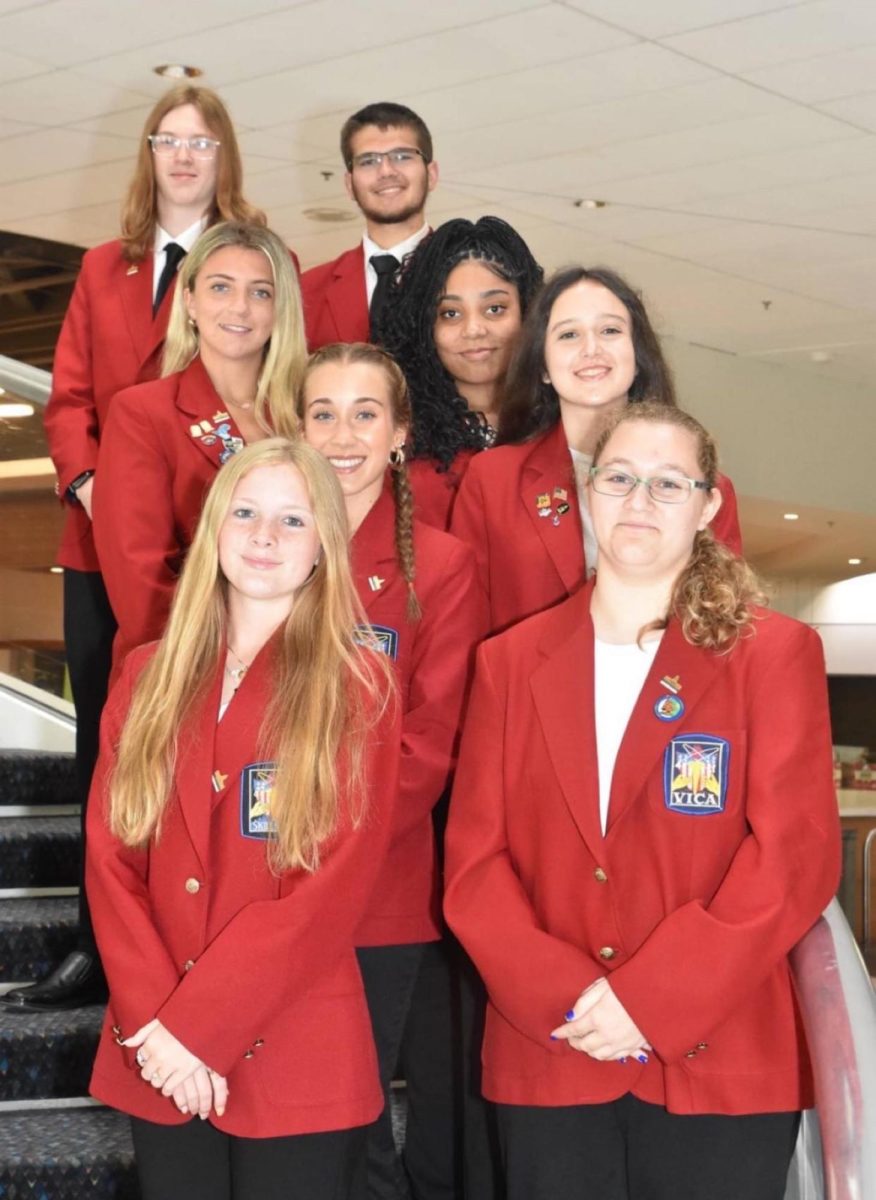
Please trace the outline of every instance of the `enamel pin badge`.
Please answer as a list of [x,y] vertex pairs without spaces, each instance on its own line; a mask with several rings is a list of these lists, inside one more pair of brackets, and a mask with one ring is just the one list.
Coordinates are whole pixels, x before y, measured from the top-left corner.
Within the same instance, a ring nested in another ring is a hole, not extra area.
[[666,675],[660,679],[660,686],[666,689],[668,694],[660,696],[654,705],[654,714],[661,721],[668,722],[677,720],[684,714],[685,706],[678,694],[682,689],[680,676],[672,676]]
[[397,659],[399,638],[398,631],[389,627],[378,625],[357,625],[354,629],[354,640],[359,644],[379,653],[385,654],[393,660]]
[[376,592],[383,587],[386,581],[376,574],[368,577],[368,584],[371,591]]
[[549,493],[541,493],[536,498],[536,507],[539,517],[544,518],[550,517],[552,512],[551,497]]

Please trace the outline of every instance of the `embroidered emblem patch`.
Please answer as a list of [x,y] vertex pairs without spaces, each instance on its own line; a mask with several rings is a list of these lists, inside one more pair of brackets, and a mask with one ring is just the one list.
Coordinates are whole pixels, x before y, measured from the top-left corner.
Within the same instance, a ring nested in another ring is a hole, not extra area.
[[665,695],[658,698],[654,706],[654,712],[658,719],[668,722],[679,719],[683,714],[685,710],[683,701],[678,697],[674,695]]
[[377,625],[357,625],[354,630],[354,638],[358,644],[387,655],[394,661],[398,658],[398,631],[388,627]]
[[664,755],[664,803],[669,810],[688,815],[707,815],[723,812],[725,807],[729,768],[730,746],[729,741],[713,735],[693,733],[676,737],[669,742]]
[[272,762],[262,762],[247,765],[242,771],[241,778],[240,811],[241,835],[247,838],[267,840],[275,836],[276,830],[271,811],[276,764]]

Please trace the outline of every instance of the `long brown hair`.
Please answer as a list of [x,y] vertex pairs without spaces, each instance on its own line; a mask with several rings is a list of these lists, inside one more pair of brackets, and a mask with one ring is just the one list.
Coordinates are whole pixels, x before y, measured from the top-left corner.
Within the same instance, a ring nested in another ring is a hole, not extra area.
[[306,361],[306,342],[300,286],[288,249],[277,234],[264,226],[232,221],[216,224],[201,234],[182,262],[172,303],[162,360],[162,377],[184,369],[198,353],[198,334],[194,323],[189,320],[184,293],[193,289],[199,273],[212,254],[229,245],[261,252],[268,259],[274,284],[274,322],[271,336],[266,346],[255,398],[254,416],[266,433],[275,432],[294,439],[297,431],[294,408],[297,385]]
[[313,573],[299,589],[273,651],[273,696],[262,723],[259,752],[277,763],[271,810],[277,836],[270,844],[270,860],[275,869],[317,869],[322,845],[334,833],[341,815],[338,782],[338,758],[345,762],[351,818],[360,821],[366,791],[363,777],[364,747],[376,713],[380,713],[391,696],[391,672],[385,657],[360,646],[355,639],[356,625],[366,622],[350,574],[346,512],[340,487],[328,461],[305,443],[275,437],[252,444],[226,462],[212,484],[176,591],[164,637],[137,682],[109,785],[111,830],[128,846],[141,846],[159,836],[172,785],[185,719],[204,696],[221,665],[227,640],[226,581],[219,564],[218,537],[238,483],[257,467],[292,464],[304,477],[322,549]]
[[134,173],[123,204],[121,222],[123,258],[131,262],[141,262],[153,247],[157,214],[157,198],[153,154],[148,138],[159,130],[162,121],[173,109],[189,104],[198,109],[207,127],[220,143],[217,153],[217,182],[213,209],[207,223],[212,224],[219,220],[236,220],[265,225],[267,221],[263,212],[245,200],[242,194],[242,162],[235,132],[228,110],[217,94],[210,89],[183,83],[174,87],[160,98],[147,118],[143,129]]
[[514,444],[531,439],[555,426],[560,419],[559,397],[546,376],[545,344],[550,316],[555,303],[569,289],[581,283],[595,283],[609,290],[629,311],[631,322],[631,335],[635,356],[636,372],[628,394],[631,405],[648,399],[674,406],[676,399],[671,370],[664,357],[659,339],[652,325],[642,297],[622,276],[607,268],[573,266],[556,272],[544,285],[527,312],[506,379],[503,403],[500,412],[497,444]]
[[[644,627],[639,635],[666,627],[669,617],[679,619],[685,639],[692,644],[727,653],[750,628],[755,617],[754,607],[765,603],[765,597],[758,579],[746,562],[716,540],[711,528],[696,532],[690,558],[674,584],[667,616]],[[703,479],[712,491],[718,484],[718,461],[715,443],[702,424],[689,414],[674,406],[652,401],[643,402],[625,407],[611,419],[599,438],[594,452],[593,465],[597,465],[610,439],[621,424],[634,421],[674,426],[688,431],[696,440],[698,465]]]
[[[304,393],[307,380],[313,371],[324,364],[344,365],[361,363],[376,367],[382,371],[386,379],[393,425],[411,432],[412,413],[409,392],[404,375],[392,356],[380,347],[367,343],[334,343],[324,346],[311,355],[306,365],[297,394],[296,409],[300,422],[304,422]],[[402,449],[396,460],[390,462],[395,504],[395,540],[397,560],[408,588],[407,614],[409,620],[418,620],[422,614],[415,588],[416,566],[413,533],[413,495]]]

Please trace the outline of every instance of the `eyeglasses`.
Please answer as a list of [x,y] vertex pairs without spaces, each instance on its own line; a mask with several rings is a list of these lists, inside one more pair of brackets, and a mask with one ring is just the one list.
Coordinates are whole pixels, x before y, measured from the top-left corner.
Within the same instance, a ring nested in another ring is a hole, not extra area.
[[426,162],[425,156],[419,149],[411,148],[397,148],[384,152],[366,152],[354,157],[349,164],[350,170],[354,168],[363,171],[371,171],[379,169],[386,159],[392,166],[405,167],[414,162],[419,158]]
[[695,489],[710,491],[712,487],[708,482],[678,475],[655,476],[647,479],[632,475],[609,466],[593,466],[589,472],[591,487],[600,494],[620,498],[630,495],[638,484],[644,485],[652,499],[661,503],[680,504],[687,501]]
[[167,156],[177,153],[184,145],[194,158],[205,160],[212,159],[221,143],[213,138],[201,136],[189,138],[181,138],[171,134],[159,133],[148,136],[153,153],[162,156]]

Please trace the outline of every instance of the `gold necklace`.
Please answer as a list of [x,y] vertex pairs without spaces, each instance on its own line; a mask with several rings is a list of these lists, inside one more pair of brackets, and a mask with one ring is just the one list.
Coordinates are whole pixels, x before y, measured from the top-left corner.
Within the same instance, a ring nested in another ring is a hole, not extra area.
[[234,692],[238,689],[251,664],[245,663],[229,643],[227,645],[228,652],[237,660],[239,666],[233,667],[226,663],[225,668],[225,672],[231,680]]

